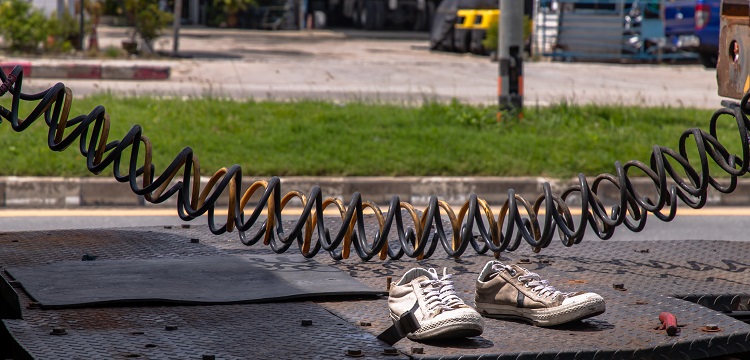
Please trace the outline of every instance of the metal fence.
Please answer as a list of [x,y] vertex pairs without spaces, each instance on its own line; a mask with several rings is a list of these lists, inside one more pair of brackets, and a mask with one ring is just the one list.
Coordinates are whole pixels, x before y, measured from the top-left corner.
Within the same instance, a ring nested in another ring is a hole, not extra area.
[[534,53],[560,60],[570,61],[579,60],[624,60],[657,61],[664,59],[685,58],[693,58],[694,54],[682,52],[667,52],[665,44],[663,0],[537,0],[534,16],[534,35],[532,44]]

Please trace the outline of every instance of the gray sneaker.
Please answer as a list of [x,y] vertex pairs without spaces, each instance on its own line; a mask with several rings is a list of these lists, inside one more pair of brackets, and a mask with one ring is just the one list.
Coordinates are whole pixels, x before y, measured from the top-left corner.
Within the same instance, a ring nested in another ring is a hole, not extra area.
[[456,294],[453,287],[453,283],[450,279],[451,275],[447,274],[440,278],[434,269],[415,268],[410,270],[396,283],[392,284],[389,294],[388,303],[391,319],[396,323],[404,313],[411,310],[419,323],[420,327],[412,333],[406,334],[410,340],[431,340],[468,337],[480,335],[483,331],[483,318],[472,308],[464,303]]
[[489,261],[481,272],[476,284],[475,302],[478,312],[484,316],[499,318],[515,318],[525,320],[537,326],[553,326],[598,315],[605,312],[605,301],[599,294],[585,292],[565,293],[557,290],[537,274],[515,265],[506,265],[498,261]]

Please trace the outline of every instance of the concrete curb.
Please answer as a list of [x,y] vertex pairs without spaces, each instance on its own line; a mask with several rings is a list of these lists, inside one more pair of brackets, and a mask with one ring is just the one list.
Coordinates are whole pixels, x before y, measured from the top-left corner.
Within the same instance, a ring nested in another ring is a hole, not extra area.
[[10,72],[15,66],[19,65],[23,67],[24,75],[33,78],[70,79],[90,79],[113,80],[165,80],[169,79],[172,67],[166,66],[140,65],[123,65],[88,63],[43,64],[34,65],[32,62],[24,61],[19,62],[4,62],[0,63],[0,67],[6,73]]
[[[363,199],[385,207],[396,194],[403,201],[422,206],[428,202],[432,195],[453,205],[463,204],[471,194],[476,194],[491,205],[502,205],[507,198],[509,189],[514,189],[517,194],[532,202],[543,192],[543,183],[549,182],[554,193],[559,195],[561,190],[577,183],[576,180],[563,181],[539,178],[469,177],[281,177],[282,189],[285,193],[295,189],[308,195],[312,186],[320,186],[324,197],[337,197],[347,205],[353,193],[360,192]],[[114,207],[175,207],[176,195],[161,204],[155,205],[147,202],[140,196],[134,195],[127,183],[118,183],[114,178],[0,177],[0,208],[41,208]],[[750,180],[738,180],[738,188],[731,194],[722,194],[714,190],[709,191],[708,204],[722,206],[750,206]],[[613,204],[619,197],[619,192],[614,186],[606,185],[599,188],[599,196],[605,204]],[[640,195],[654,196],[654,185],[649,179],[631,179]],[[268,178],[258,178],[243,182],[242,190],[246,190],[255,180],[268,180]],[[580,199],[574,195],[568,200],[569,204],[576,204]],[[227,194],[218,201],[220,205],[227,205]]]

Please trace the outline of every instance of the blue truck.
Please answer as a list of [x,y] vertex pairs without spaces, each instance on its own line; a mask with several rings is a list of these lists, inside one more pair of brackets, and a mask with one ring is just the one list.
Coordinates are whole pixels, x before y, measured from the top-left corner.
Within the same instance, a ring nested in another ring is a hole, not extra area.
[[704,66],[708,68],[716,68],[719,45],[721,0],[666,0],[664,4],[665,36],[673,50],[695,52]]

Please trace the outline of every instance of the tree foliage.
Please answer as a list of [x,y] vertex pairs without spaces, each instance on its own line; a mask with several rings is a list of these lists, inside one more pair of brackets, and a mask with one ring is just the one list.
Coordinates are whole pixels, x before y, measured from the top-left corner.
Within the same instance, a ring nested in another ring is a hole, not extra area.
[[131,38],[140,37],[148,48],[149,50],[153,51],[153,41],[161,35],[165,28],[166,28],[173,22],[173,15],[159,9],[157,0],[125,0],[125,8],[129,25],[132,26]]
[[22,0],[0,0],[0,36],[2,36],[6,45],[12,50],[27,51],[36,51],[47,37],[50,31],[50,27],[47,19],[43,12],[37,9],[33,8],[29,2]]

